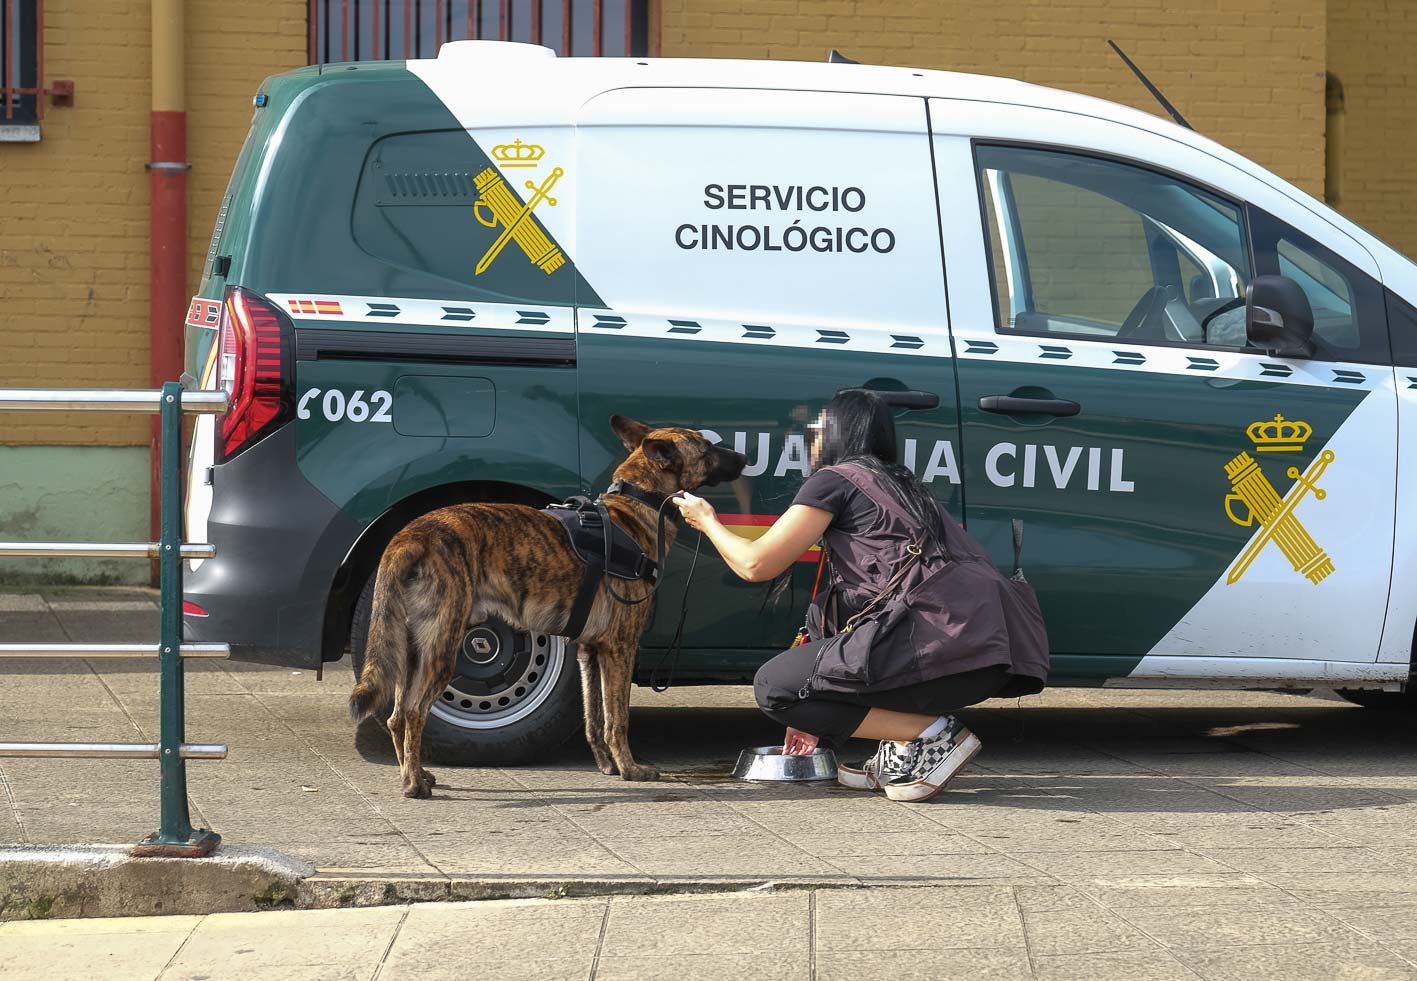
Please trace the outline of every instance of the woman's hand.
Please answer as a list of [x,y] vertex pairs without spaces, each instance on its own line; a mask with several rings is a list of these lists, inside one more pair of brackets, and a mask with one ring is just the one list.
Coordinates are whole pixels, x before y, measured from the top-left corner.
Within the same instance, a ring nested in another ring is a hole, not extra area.
[[716,521],[716,512],[713,506],[706,500],[684,491],[670,499],[677,506],[688,524],[693,528],[700,531],[706,531],[708,527]]
[[819,737],[789,727],[786,732],[783,749],[784,755],[800,756],[813,754],[818,745]]
[[803,505],[793,505],[756,540],[741,536],[720,521],[713,506],[705,500],[687,492],[681,492],[670,500],[678,507],[687,524],[706,536],[735,575],[749,582],[767,582],[786,571],[823,535],[833,516],[830,511]]

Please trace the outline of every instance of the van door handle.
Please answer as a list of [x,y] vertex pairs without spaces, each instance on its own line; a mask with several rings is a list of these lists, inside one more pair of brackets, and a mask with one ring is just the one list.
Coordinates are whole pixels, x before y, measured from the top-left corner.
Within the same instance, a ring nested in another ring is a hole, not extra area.
[[865,389],[875,395],[885,404],[889,406],[910,409],[933,409],[938,407],[940,400],[938,395],[934,393],[918,390],[890,391],[878,389]]
[[1070,400],[1038,398],[1028,398],[1002,395],[982,396],[978,403],[980,409],[987,412],[1003,414],[1044,414],[1065,417],[1077,415],[1081,409],[1079,403]]

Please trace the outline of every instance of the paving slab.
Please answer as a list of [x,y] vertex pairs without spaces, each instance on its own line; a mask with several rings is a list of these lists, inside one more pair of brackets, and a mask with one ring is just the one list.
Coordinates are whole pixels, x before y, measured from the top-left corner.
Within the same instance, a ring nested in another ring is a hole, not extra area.
[[1157,951],[1162,945],[1117,913],[1094,907],[1032,912],[1022,912],[1029,950],[1038,956],[1105,953],[1127,951]]
[[1031,976],[1030,960],[1026,951],[1020,948],[990,948],[946,949],[928,948],[915,950],[883,949],[818,951],[815,963],[815,977],[821,981],[840,979],[916,979],[926,981],[949,978],[968,979],[972,981],[1013,981]]
[[1397,906],[1379,906],[1367,905],[1345,906],[1341,905],[1325,907],[1326,912],[1341,922],[1367,937],[1381,941],[1408,941],[1417,942],[1417,903],[1405,903]]
[[167,967],[168,975],[190,978],[194,975],[240,978],[247,968],[284,969],[291,975],[305,975],[308,968],[344,970],[358,977],[372,977],[409,910],[398,907],[378,907],[366,909],[330,911],[272,911],[254,918],[235,914],[215,914],[205,917]]
[[598,981],[653,981],[657,979],[673,979],[677,981],[722,981],[726,978],[750,976],[756,981],[806,981],[811,977],[808,954],[804,951],[795,953],[745,955],[741,954],[708,954],[686,955],[675,952],[656,955],[605,955],[598,962],[594,977]]
[[195,924],[180,917],[164,917],[149,921],[113,921],[91,920],[12,924],[0,924],[0,976],[10,981],[92,981],[95,977],[111,981],[147,981],[156,978],[190,936]]
[[1358,932],[1322,910],[1286,905],[1280,906],[1222,907],[1181,907],[1130,909],[1125,908],[1113,911],[1129,924],[1168,948],[1237,946],[1272,944],[1353,943],[1361,939]]
[[1129,908],[1224,907],[1301,903],[1292,892],[1269,880],[1241,873],[1163,876],[1069,876],[1067,882],[1080,893],[1109,909]]
[[672,897],[614,897],[609,901],[601,948],[603,957],[663,956],[666,952],[665,937],[674,937],[672,948],[676,956],[756,954],[778,954],[806,961],[812,938],[811,895],[805,891],[772,895],[739,894]]
[[1373,945],[1335,943],[1290,945],[1265,944],[1252,946],[1216,947],[1175,950],[1177,959],[1209,981],[1251,981],[1259,977],[1283,978],[1287,981],[1331,981],[1336,978],[1381,981],[1417,978],[1417,968],[1412,961],[1391,950]]
[[1169,952],[1160,951],[1150,952],[1126,951],[1122,952],[1061,955],[1036,954],[1033,959],[1033,976],[1041,981],[1194,981],[1199,976]]
[[1357,873],[1394,872],[1402,870],[1406,864],[1400,856],[1358,846],[1340,847],[1236,848],[1204,849],[1199,852],[1212,860],[1236,870],[1257,874],[1276,873]]
[[1007,946],[1023,949],[1025,942],[1022,917],[1009,887],[975,887],[961,888],[895,888],[875,890],[818,891],[813,915],[817,951],[889,951],[899,949],[948,949]]
[[1182,849],[1147,849],[1135,851],[1091,851],[1073,852],[1055,851],[1014,853],[1013,857],[1026,865],[1045,873],[1057,876],[1088,875],[1174,875],[1220,873],[1232,870],[1229,866],[1200,854]]

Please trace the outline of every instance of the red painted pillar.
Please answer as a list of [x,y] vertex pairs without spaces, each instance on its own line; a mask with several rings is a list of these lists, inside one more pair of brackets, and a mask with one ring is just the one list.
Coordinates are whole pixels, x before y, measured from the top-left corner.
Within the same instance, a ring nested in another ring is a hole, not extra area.
[[[150,388],[158,389],[164,382],[177,380],[183,371],[185,318],[188,301],[186,278],[187,260],[186,155],[184,34],[184,0],[151,0],[152,69],[151,156],[148,166],[150,186]],[[159,536],[160,428],[157,415],[153,416],[150,434],[151,490],[150,495],[151,541]]]

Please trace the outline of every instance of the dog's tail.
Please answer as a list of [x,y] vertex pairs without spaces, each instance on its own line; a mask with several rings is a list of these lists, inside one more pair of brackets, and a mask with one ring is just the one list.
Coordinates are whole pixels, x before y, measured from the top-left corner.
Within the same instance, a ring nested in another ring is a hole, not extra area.
[[359,679],[349,699],[351,717],[357,722],[369,717],[390,699],[400,665],[406,664],[408,639],[404,587],[411,573],[424,557],[424,548],[411,542],[401,547],[392,547],[381,560],[375,586],[364,661]]

